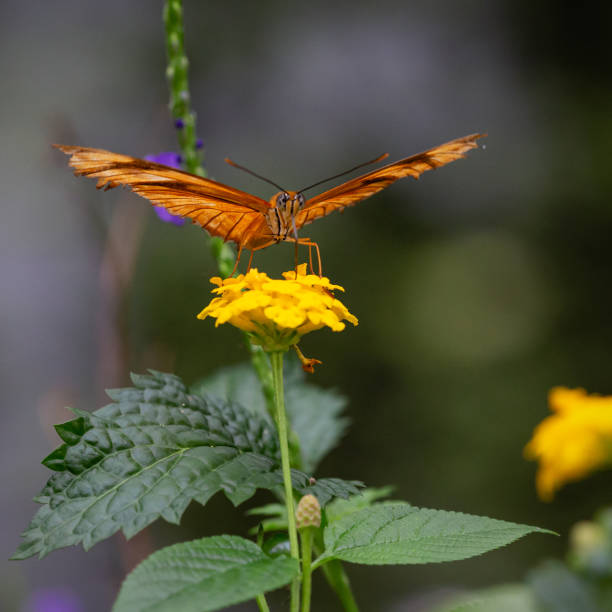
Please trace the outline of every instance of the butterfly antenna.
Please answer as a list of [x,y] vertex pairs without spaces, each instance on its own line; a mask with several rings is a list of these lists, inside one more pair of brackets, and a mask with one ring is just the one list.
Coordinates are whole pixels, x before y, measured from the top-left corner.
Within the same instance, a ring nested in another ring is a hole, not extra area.
[[281,191],[285,192],[286,190],[280,186],[269,179],[258,174],[253,171],[234,162],[226,157],[224,161],[230,165],[248,173],[274,186]]
[[298,191],[299,194],[310,189],[314,187],[329,181],[343,176],[356,170],[360,168],[380,161],[388,157],[389,153],[384,153],[376,158],[366,162],[360,164],[348,170],[342,172],[338,174],[317,182],[309,186]]

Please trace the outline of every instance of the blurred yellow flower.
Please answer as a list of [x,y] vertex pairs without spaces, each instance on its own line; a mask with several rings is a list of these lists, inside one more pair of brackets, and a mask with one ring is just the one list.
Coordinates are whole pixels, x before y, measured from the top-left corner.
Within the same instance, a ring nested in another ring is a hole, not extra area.
[[342,331],[345,327],[345,320],[357,325],[357,318],[332,294],[334,290],[344,291],[342,287],[330,283],[328,278],[306,274],[306,264],[302,264],[297,271],[283,272],[284,279],[273,279],[253,268],[245,275],[224,279],[213,277],[210,282],[218,286],[212,291],[218,295],[198,315],[199,320],[210,316],[216,319],[215,327],[226,322],[247,332],[253,341],[268,351],[283,351],[296,344],[303,335],[326,326],[335,331]]
[[583,389],[572,389],[557,387],[549,392],[549,407],[555,414],[548,417],[537,426],[531,439],[525,448],[525,456],[530,459],[539,460],[539,466],[536,478],[536,486],[540,498],[550,502],[556,490],[568,482],[582,479],[594,470],[612,463],[612,397],[589,394]]

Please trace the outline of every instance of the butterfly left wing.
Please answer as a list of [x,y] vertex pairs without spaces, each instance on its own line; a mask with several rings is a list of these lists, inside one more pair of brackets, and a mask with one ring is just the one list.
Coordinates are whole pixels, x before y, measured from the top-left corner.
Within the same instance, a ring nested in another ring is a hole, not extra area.
[[123,184],[155,205],[164,207],[172,214],[192,219],[211,234],[249,248],[252,242],[259,238],[266,225],[263,215],[270,207],[269,203],[262,199],[224,184],[157,163],[100,149],[75,146],[53,145],[71,157],[68,164],[75,169],[75,174],[97,179],[97,188],[109,189]]
[[320,217],[326,216],[335,211],[339,211],[371,196],[380,191],[399,179],[410,176],[416,179],[425,171],[432,170],[464,157],[466,152],[478,146],[476,140],[487,135],[477,133],[456,139],[426,151],[398,161],[346,182],[306,201],[304,208],[295,217],[295,223],[298,228]]

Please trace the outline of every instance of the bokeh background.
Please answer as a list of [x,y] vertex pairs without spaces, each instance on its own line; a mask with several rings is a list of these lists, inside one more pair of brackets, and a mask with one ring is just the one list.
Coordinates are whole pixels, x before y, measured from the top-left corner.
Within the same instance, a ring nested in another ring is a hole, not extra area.
[[[561,538],[535,536],[481,558],[439,566],[349,569],[364,611],[422,611],[442,592],[521,579],[541,558],[563,555],[568,527],[610,501],[610,474],[603,473],[563,489],[552,504],[538,502],[533,485],[535,466],[524,461],[521,452],[535,425],[547,414],[546,395],[552,385],[583,386],[592,391],[611,394],[612,310],[612,60],[609,42],[610,2],[467,1],[213,2],[185,0],[186,40],[198,134],[205,143],[205,166],[212,177],[269,198],[272,188],[222,163],[226,155],[289,187],[301,187],[387,150],[393,160],[474,131],[488,131],[485,148],[416,182],[406,179],[347,212],[309,225],[307,234],[321,244],[326,274],[346,288],[346,302],[361,324],[340,335],[323,332],[304,339],[303,350],[325,362],[309,380],[347,395],[352,426],[342,445],[323,464],[319,475],[358,478],[373,486],[396,484],[396,496],[418,505],[480,514],[557,529]],[[51,424],[70,419],[66,404],[92,410],[105,403],[103,389],[126,384],[128,370],[174,369],[190,383],[219,367],[246,359],[240,335],[194,318],[209,298],[208,278],[216,272],[203,231],[160,223],[144,201],[124,191],[97,193],[90,181],[74,178],[52,142],[100,147],[139,156],[176,149],[175,131],[168,117],[161,1],[146,0],[2,1],[0,6],[1,135],[0,320],[2,415],[0,454],[2,528],[0,558],[9,557],[37,506],[31,500],[49,476],[39,461],[59,443]],[[127,543],[120,534],[85,553],[79,548],[56,551],[43,560],[0,564],[0,610],[24,612],[101,612],[109,609],[125,572],[161,544],[222,532],[245,533],[250,523],[220,495],[204,510],[190,506],[181,528],[157,524]],[[255,264],[275,274],[292,266],[293,247],[281,245],[256,255]],[[314,597],[317,611],[337,609],[324,584]]]

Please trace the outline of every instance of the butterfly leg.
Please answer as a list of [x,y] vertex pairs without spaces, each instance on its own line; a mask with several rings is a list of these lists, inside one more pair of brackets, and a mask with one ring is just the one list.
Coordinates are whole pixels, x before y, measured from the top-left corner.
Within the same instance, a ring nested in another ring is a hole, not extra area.
[[[297,241],[298,243],[309,247],[309,249],[313,247],[315,248],[317,256],[318,267],[319,271],[319,276],[322,277],[322,266],[320,252],[319,248],[317,243],[307,238],[299,238]],[[286,240],[290,241],[294,241],[294,239],[286,238]],[[311,266],[312,269],[312,263]]]
[[253,259],[255,249],[251,249],[249,260],[246,271],[247,273],[250,271]]
[[229,278],[233,277],[237,269],[240,259],[243,248],[241,244],[238,249],[238,250],[235,263],[233,268],[229,276]]
[[320,251],[317,243],[315,242],[309,242],[309,247],[314,247],[316,251],[318,264],[319,276],[320,277],[322,277],[322,265]]

